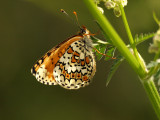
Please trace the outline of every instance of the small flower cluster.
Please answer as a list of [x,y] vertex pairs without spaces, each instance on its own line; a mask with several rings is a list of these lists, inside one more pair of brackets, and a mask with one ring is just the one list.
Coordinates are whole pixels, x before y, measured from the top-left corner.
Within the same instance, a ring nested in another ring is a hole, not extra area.
[[150,45],[149,50],[150,53],[159,53],[160,51],[160,28],[156,33],[154,37],[153,38],[153,44]]
[[[113,9],[114,13],[116,16],[117,17],[121,16],[121,11],[119,5],[122,5],[123,7],[127,5],[127,0],[94,0],[94,1],[97,5],[100,4],[101,1],[104,2],[105,7],[108,9]],[[101,12],[103,15],[103,11],[104,12],[102,8],[98,6],[98,8]]]

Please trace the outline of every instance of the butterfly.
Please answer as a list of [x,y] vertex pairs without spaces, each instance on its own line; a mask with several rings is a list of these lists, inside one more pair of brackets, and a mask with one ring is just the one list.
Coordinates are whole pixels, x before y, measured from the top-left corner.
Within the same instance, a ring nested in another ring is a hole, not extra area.
[[39,59],[31,69],[31,73],[35,76],[38,81],[46,85],[59,85],[64,88],[69,89],[78,89],[85,86],[89,85],[92,80],[93,76],[95,75],[96,69],[96,64],[94,55],[92,51],[93,47],[93,44],[91,38],[90,39],[91,34],[84,25],[80,28],[80,32],[76,35],[73,36],[54,47],[50,50],[43,56]]

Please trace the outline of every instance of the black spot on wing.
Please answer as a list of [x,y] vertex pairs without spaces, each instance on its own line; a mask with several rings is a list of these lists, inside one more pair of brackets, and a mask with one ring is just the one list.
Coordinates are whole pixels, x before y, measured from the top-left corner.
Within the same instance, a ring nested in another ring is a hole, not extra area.
[[31,69],[31,72],[34,76],[36,73],[34,65]]
[[51,52],[49,52],[48,51],[47,56],[50,56],[51,54]]

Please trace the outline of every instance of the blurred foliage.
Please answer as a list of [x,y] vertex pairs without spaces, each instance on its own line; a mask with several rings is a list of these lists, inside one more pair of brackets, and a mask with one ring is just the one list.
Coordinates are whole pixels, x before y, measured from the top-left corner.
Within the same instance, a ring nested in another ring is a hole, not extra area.
[[[10,120],[8,119],[17,120],[33,120],[37,119],[41,120],[62,119],[70,120],[74,119],[79,120],[118,120],[133,120],[137,119],[142,120],[156,120],[156,117],[148,99],[138,79],[126,62],[122,63],[109,85],[106,88],[106,83],[107,75],[111,66],[112,61],[105,62],[103,59],[97,62],[97,71],[92,83],[86,87],[76,91],[65,90],[59,86],[46,86],[39,83],[36,80],[30,73],[30,69],[36,60],[41,57],[44,53],[60,42],[77,33],[78,29],[69,19],[60,12],[61,7],[65,10],[74,18],[75,16],[72,14],[73,10],[77,11],[80,24],[84,24],[92,33],[96,33],[100,29],[95,22],[82,1],[65,0],[23,0],[5,0],[0,2],[0,33],[1,45],[0,49],[2,57],[1,62],[1,67],[0,102],[0,113],[1,119]],[[130,0],[125,8],[127,17],[133,34],[154,32],[157,30],[157,26],[152,16],[153,9],[158,16],[160,16],[159,0],[136,0],[132,1]],[[115,18],[112,11],[105,10],[104,12],[112,24],[120,35],[128,44],[127,39],[121,18]],[[147,49],[151,40],[139,45],[138,49],[146,60],[147,63],[153,57],[148,55],[148,51]],[[98,38],[104,39],[102,34],[98,34]]]

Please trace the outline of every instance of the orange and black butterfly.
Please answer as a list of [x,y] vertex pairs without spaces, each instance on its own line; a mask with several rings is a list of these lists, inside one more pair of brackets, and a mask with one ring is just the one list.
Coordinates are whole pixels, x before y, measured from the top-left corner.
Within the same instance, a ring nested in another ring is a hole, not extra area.
[[80,26],[80,30],[79,34],[75,35],[72,37],[64,41],[50,50],[45,55],[41,57],[41,59],[37,61],[35,65],[32,67],[31,72],[36,78],[38,81],[44,84],[49,85],[59,85],[67,89],[78,89],[87,85],[90,83],[96,71],[96,64],[94,55],[92,51],[93,47],[91,38],[90,37],[90,32],[85,28],[87,27],[82,26],[81,28]]

